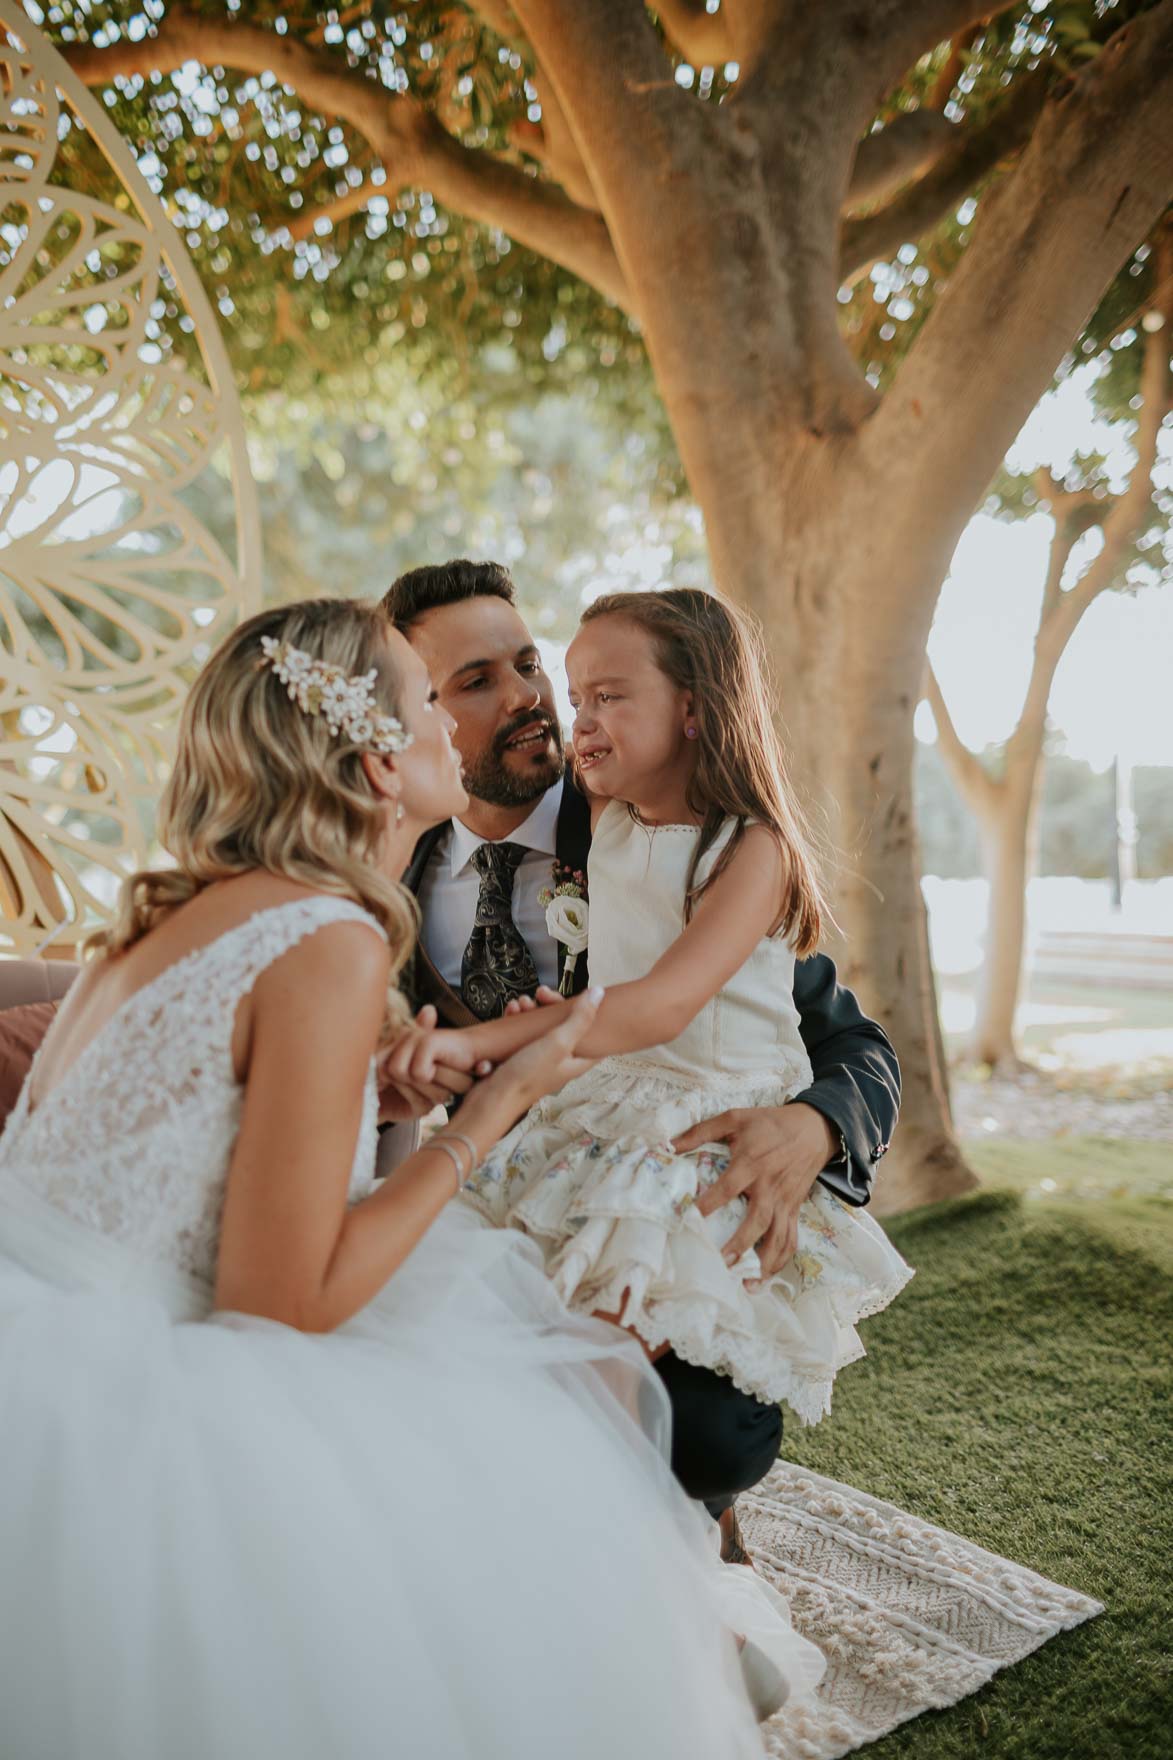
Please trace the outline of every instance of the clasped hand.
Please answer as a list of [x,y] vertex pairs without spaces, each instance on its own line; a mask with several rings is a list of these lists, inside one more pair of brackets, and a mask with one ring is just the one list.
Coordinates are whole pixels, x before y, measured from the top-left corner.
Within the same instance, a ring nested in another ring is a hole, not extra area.
[[381,1123],[400,1122],[424,1116],[439,1105],[446,1106],[470,1089],[477,1077],[488,1073],[491,1066],[483,1060],[480,1065],[459,1042],[460,1035],[452,1030],[438,1028],[436,1007],[427,1004],[418,1011],[413,1024],[404,1030],[400,1037],[380,1054],[377,1063]]
[[[431,1004],[420,1009],[413,1023],[379,1056],[377,1069],[381,1124],[422,1117],[438,1105],[446,1106],[469,1091],[474,1083],[492,1074],[495,1065],[478,1053],[475,1028],[442,1028],[437,1025],[437,1012]],[[576,1046],[596,1017],[601,992],[580,996],[558,1026],[512,1055],[504,1066],[522,1088],[525,1106],[590,1067],[590,1060],[576,1056]],[[505,1012],[510,1015],[563,1000],[543,986],[536,997],[510,1003]]]

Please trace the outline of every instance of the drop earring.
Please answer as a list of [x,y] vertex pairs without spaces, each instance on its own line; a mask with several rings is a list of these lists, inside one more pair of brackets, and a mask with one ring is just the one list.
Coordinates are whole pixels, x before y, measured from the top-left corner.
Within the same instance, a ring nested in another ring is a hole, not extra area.
[[398,801],[396,805],[395,822],[397,826],[401,824],[405,817],[405,811],[402,802]]

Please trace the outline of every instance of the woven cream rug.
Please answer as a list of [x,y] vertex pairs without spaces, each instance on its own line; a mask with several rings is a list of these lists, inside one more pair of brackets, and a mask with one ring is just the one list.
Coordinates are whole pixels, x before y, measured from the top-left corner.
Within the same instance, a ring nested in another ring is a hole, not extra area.
[[828,1667],[813,1704],[786,1708],[764,1728],[766,1752],[777,1760],[835,1760],[927,1710],[947,1707],[980,1688],[996,1671],[1017,1662],[1055,1635],[1103,1612],[1101,1604],[859,1491],[782,1461],[759,1486],[736,1501],[741,1528],[760,1572],[788,1599],[796,1628],[824,1652]]

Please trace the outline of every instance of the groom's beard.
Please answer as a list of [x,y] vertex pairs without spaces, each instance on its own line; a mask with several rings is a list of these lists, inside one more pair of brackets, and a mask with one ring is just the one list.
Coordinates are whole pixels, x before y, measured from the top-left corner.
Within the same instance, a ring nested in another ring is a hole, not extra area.
[[[525,805],[537,800],[563,777],[565,762],[561,730],[556,719],[545,713],[529,711],[497,730],[489,747],[474,761],[466,761],[463,771],[463,783],[470,795],[488,804],[503,806]],[[547,729],[547,743],[523,754],[506,750],[509,740],[522,730],[539,723]]]

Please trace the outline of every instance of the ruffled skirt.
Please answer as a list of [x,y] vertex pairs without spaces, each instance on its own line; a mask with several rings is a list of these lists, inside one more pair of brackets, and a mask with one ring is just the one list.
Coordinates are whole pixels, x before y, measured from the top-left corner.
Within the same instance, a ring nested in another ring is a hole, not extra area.
[[720,1563],[703,1519],[676,1488],[662,1457],[667,1409],[656,1380],[612,1329],[566,1316],[529,1248],[452,1207],[378,1300],[340,1332],[319,1337],[243,1316],[195,1317],[199,1292],[162,1268],[131,1265],[116,1247],[27,1200],[0,1200],[0,1700],[5,1760],[317,1760],[399,1755],[450,1760],[608,1760],[625,1754],[691,1760],[761,1756],[728,1628],[752,1631],[803,1694],[819,1678],[821,1655],[790,1630],[784,1604]]
[[668,1343],[680,1358],[729,1375],[740,1389],[765,1401],[784,1402],[806,1423],[815,1423],[830,1410],[832,1385],[840,1368],[864,1354],[856,1323],[889,1303],[913,1274],[874,1219],[819,1187],[798,1212],[798,1249],[783,1270],[751,1289],[761,1272],[757,1253],[749,1250],[730,1268],[721,1251],[747,1212],[741,1198],[702,1218],[695,1199],[728,1165],[728,1151],[718,1143],[681,1156],[671,1142],[694,1124],[730,1108],[781,1104],[790,1096],[759,1075],[706,1082],[646,1060],[625,1057],[605,1060],[535,1108],[493,1151],[465,1187],[465,1200],[495,1224],[522,1230],[538,1244],[557,1294],[576,1312],[616,1314],[653,1349]]

